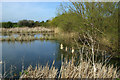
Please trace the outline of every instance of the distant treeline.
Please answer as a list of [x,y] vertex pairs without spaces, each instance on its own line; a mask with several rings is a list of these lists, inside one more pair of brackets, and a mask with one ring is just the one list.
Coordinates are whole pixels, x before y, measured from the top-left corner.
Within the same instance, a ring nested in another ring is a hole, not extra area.
[[21,27],[34,27],[41,26],[48,27],[49,25],[49,20],[45,21],[47,22],[41,21],[42,22],[36,21],[35,22],[32,20],[21,20],[16,23],[10,22],[11,21],[7,22],[2,22],[2,27],[4,28],[8,28]]

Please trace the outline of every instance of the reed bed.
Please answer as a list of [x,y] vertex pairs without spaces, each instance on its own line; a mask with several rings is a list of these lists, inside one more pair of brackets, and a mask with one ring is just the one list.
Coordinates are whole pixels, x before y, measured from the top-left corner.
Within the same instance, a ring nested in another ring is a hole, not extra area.
[[0,28],[0,29],[2,32],[3,33],[54,33],[54,30],[42,27],[36,27],[32,28],[25,27],[21,28]]
[[44,68],[43,66],[39,66],[39,65],[35,67],[35,69],[32,68],[32,66],[29,66],[27,70],[25,72],[20,78],[35,78],[39,79],[44,78],[55,78],[57,75],[58,71],[59,70],[54,67],[54,62],[53,60],[53,64],[51,68],[48,66],[48,63]]
[[5,38],[0,38],[0,41],[27,41],[40,40],[55,40],[57,38],[50,36],[48,38],[48,36],[37,38],[39,37],[29,36],[24,36],[12,37],[14,36],[10,37],[12,36]]
[[90,61],[85,62],[87,61],[83,61],[77,66],[76,66],[71,62],[67,62],[63,63],[63,65],[61,67],[60,74],[59,78],[116,78],[120,77],[120,74],[117,70],[117,68],[113,68],[113,65],[108,65],[100,63],[95,63],[95,68],[96,68],[94,71],[94,66],[92,65]]
[[[69,78],[67,79],[72,78],[112,78],[110,79],[116,78],[120,78],[120,73],[117,68],[114,68],[113,65],[108,65],[100,63],[95,63],[96,70],[94,70],[94,66],[92,65],[90,61],[86,61],[88,62],[84,61],[80,62],[80,64],[76,66],[75,64],[74,66],[73,60],[74,62],[74,58],[72,61],[66,62],[68,61],[62,62],[62,63],[60,71],[52,65],[52,66],[50,69],[48,65],[47,65],[43,67],[44,66],[39,66],[34,69],[33,70],[32,66],[29,66],[29,67],[23,74],[20,78],[34,78],[38,79],[43,78]],[[59,77],[58,75],[59,73]]]
[[[26,41],[41,40],[53,40],[57,38],[54,37],[50,35],[54,35],[54,30],[42,27],[36,27],[32,28],[24,27],[22,28],[0,28],[0,30],[3,32],[0,32],[4,35],[5,33],[5,35],[9,35],[9,36],[5,38],[5,37],[0,38],[0,41]],[[38,33],[39,33],[43,35],[43,37],[35,37],[33,36],[37,34]],[[11,35],[16,34],[20,36],[15,37]]]

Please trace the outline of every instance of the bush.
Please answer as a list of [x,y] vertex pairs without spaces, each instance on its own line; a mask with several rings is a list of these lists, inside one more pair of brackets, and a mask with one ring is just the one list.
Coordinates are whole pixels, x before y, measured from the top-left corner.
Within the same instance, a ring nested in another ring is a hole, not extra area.
[[3,22],[2,25],[3,28],[12,28],[13,27],[13,23],[11,22]]

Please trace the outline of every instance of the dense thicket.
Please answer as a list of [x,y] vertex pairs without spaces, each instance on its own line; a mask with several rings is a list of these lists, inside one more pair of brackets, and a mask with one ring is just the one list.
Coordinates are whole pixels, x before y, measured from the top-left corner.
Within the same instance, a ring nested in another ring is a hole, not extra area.
[[97,35],[92,37],[95,37],[103,44],[114,48],[117,47],[118,43],[118,3],[116,2],[69,2],[71,3],[61,4],[61,6],[58,12],[59,12],[57,17],[54,18],[51,22],[51,23],[54,27],[58,27],[67,32],[76,32],[76,31],[80,33],[89,31],[92,35],[96,35],[95,34]]
[[[72,2],[66,5],[63,5],[61,9],[60,7],[62,13],[61,13],[56,17],[53,19],[51,23],[54,25],[52,26],[60,27],[64,29],[65,27],[69,28],[67,30],[72,26],[71,30],[75,29],[76,30],[75,28],[83,28],[90,29],[92,25],[93,27],[94,25],[94,30],[95,28],[100,30],[104,32],[106,31],[109,32],[105,29],[111,30],[111,28],[118,29],[115,27],[118,27],[118,3],[112,2],[102,3],[104,2],[98,2],[94,3],[93,1],[93,3],[85,2],[81,3],[83,2]],[[66,7],[67,5],[67,9]],[[69,25],[71,26],[68,26]]]

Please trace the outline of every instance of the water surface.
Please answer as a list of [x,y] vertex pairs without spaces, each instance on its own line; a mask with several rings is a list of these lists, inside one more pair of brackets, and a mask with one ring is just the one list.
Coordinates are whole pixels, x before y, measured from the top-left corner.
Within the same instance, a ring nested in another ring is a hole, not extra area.
[[[18,41],[12,42],[6,42],[8,41],[2,42],[2,58],[4,63],[5,61],[5,70],[8,74],[10,71],[11,67],[12,64],[13,71],[13,75],[17,75],[18,76],[22,69],[22,66],[24,66],[24,69],[27,69],[28,66],[31,65],[34,67],[37,64],[43,65],[43,66],[47,64],[48,62],[51,65],[54,59],[56,61],[55,64],[56,67],[60,67],[60,61],[59,57],[60,59],[59,47],[59,43],[56,41],[48,41],[42,40],[44,41],[36,40],[35,41],[29,42],[16,42]],[[8,76],[6,77],[8,77],[11,75],[9,73]],[[4,74],[4,70],[3,68],[3,72]],[[3,65],[4,67],[4,64]]]

